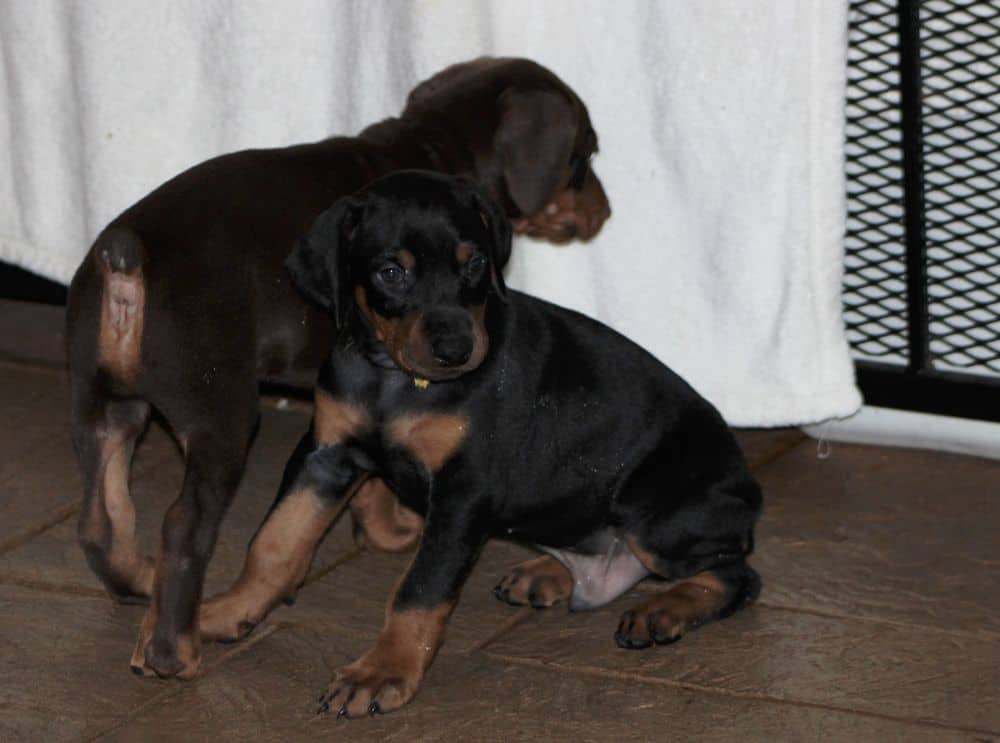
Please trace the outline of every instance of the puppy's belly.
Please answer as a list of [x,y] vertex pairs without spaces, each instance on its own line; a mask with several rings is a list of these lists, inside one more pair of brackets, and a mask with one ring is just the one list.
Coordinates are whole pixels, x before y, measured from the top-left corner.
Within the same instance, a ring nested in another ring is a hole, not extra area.
[[628,547],[622,536],[609,529],[594,535],[573,549],[554,549],[539,544],[539,548],[556,558],[571,572],[574,582],[570,602],[570,610],[582,610],[596,608],[612,601],[649,574],[648,570],[644,567]]

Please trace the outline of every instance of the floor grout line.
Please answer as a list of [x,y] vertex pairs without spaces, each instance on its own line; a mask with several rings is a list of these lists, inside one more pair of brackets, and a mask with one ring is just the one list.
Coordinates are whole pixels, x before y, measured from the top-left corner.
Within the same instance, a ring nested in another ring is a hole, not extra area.
[[924,718],[913,718],[797,699],[771,696],[760,693],[737,691],[677,680],[647,676],[640,673],[631,673],[587,666],[578,666],[536,659],[515,657],[485,650],[483,654],[490,659],[528,667],[633,682],[637,682],[683,689],[689,691],[745,700],[807,708],[866,717],[922,727],[991,736],[1000,736],[1000,731]]
[[527,608],[522,608],[506,621],[494,632],[487,638],[476,643],[466,651],[466,654],[472,654],[481,651],[491,643],[499,639],[508,632],[524,622],[538,610]]
[[300,587],[299,590],[308,586],[325,577],[339,567],[358,557],[366,551],[363,547],[355,546],[340,554],[329,564],[308,573]]
[[79,511],[81,505],[77,502],[70,502],[54,510],[46,521],[32,529],[10,538],[0,544],[0,556],[18,548],[52,528],[60,524]]
[[843,614],[787,605],[775,604],[759,600],[753,605],[772,610],[800,614],[843,621],[855,621],[896,627],[924,632],[929,632],[962,637],[977,640],[1000,640],[1000,633],[989,630],[968,630],[947,628],[883,618]]
[[0,352],[0,368],[21,371],[42,372],[48,374],[52,374],[65,375],[68,369],[66,362],[55,362],[38,360],[27,357],[23,357],[4,352]]
[[42,592],[94,598],[110,599],[108,593],[101,589],[73,583],[59,583],[7,574],[0,574],[0,585],[17,587]]

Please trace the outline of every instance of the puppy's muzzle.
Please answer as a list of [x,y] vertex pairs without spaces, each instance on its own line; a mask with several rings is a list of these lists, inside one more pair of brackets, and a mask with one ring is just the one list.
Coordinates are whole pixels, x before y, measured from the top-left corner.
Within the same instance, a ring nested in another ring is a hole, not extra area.
[[429,345],[434,362],[441,367],[452,368],[465,364],[471,357],[474,347],[473,324],[468,312],[460,309],[443,309],[425,314],[423,321],[423,331]]

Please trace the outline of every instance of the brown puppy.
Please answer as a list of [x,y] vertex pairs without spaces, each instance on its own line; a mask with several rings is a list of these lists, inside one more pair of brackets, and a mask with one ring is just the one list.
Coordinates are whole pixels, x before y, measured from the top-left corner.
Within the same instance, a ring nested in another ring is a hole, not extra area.
[[[85,489],[78,534],[89,563],[112,595],[121,599],[152,597],[131,662],[135,673],[191,677],[201,659],[197,615],[206,567],[224,514],[240,479],[257,417],[257,384],[261,378],[311,385],[329,344],[330,318],[308,306],[291,286],[282,263],[295,241],[332,202],[384,173],[403,168],[424,168],[471,177],[485,188],[526,233],[556,241],[593,237],[609,214],[607,199],[588,162],[598,146],[584,103],[551,72],[528,60],[484,58],[449,68],[414,89],[401,116],[375,124],[357,136],[280,149],[244,151],[209,160],[175,177],[124,212],[101,233],[75,275],[69,291],[67,333],[73,403],[73,432]],[[180,443],[187,465],[182,491],[165,516],[160,553],[155,561],[138,550],[134,533],[135,513],[128,487],[132,450],[153,409],[159,411]]]

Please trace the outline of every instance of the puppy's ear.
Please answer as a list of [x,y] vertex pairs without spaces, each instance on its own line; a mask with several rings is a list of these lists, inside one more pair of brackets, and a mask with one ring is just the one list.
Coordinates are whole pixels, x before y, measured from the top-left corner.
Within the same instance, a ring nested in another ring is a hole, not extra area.
[[522,91],[507,89],[498,100],[500,119],[494,138],[494,150],[498,155],[509,195],[524,217],[541,211],[552,198],[568,170],[577,128],[577,117],[572,104],[566,97],[554,91]]
[[506,287],[502,272],[510,257],[512,245],[512,234],[511,225],[506,215],[497,202],[478,188],[473,189],[473,204],[478,209],[481,218],[491,235],[490,247],[488,252],[493,284],[497,294],[502,300],[506,300]]
[[309,230],[297,243],[285,261],[285,265],[296,287],[306,298],[332,314],[337,328],[343,327],[351,303],[350,253],[351,242],[360,222],[363,203],[353,198],[343,198],[319,215]]

